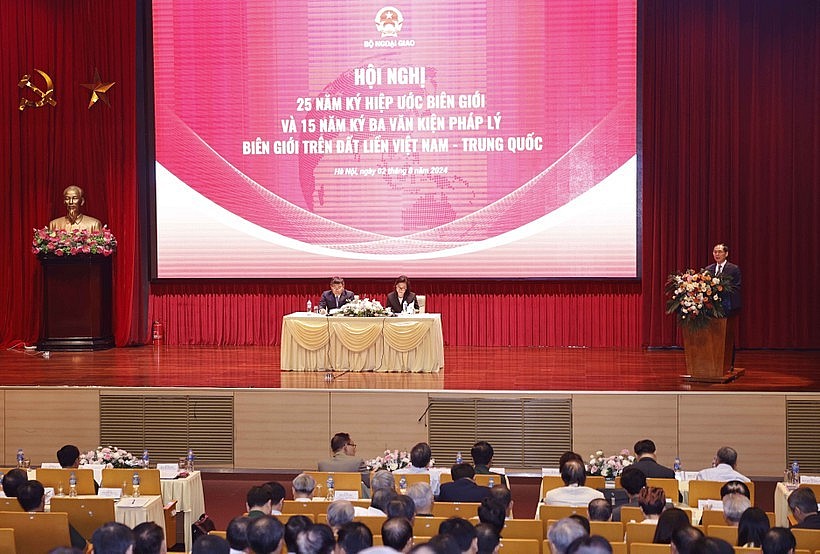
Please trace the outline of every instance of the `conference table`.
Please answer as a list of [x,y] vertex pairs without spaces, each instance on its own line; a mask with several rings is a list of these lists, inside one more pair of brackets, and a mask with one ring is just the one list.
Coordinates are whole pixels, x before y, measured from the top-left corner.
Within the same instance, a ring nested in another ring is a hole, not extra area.
[[444,367],[443,337],[440,314],[421,314],[384,317],[360,317],[326,316],[305,312],[298,312],[283,316],[280,364],[282,371],[363,371],[386,372],[437,372]]

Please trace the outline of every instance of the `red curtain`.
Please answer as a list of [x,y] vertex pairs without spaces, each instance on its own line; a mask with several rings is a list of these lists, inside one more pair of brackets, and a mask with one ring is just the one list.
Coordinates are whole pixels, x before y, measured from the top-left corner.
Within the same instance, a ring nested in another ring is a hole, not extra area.
[[[58,2],[50,0],[1,0],[0,5],[0,123],[0,166],[5,216],[0,221],[4,247],[0,255],[0,342],[6,346],[20,341],[33,342],[38,335],[41,301],[41,269],[30,249],[33,229],[47,225],[50,219],[65,214],[61,191],[72,183],[84,188],[86,199],[85,211],[109,225],[120,243],[114,262],[115,341],[120,345],[140,341],[138,317],[148,286],[137,278],[142,254],[138,239],[138,224],[136,164],[136,117],[135,0],[112,2],[97,0]],[[34,69],[45,71],[53,80],[57,106],[18,111],[19,98],[38,98],[33,92],[19,89],[16,82],[25,74],[33,75],[33,84],[45,87]],[[100,103],[88,110],[90,91],[80,85],[92,82],[95,67],[104,82],[117,82],[107,95],[112,107]]]
[[[446,342],[451,345],[530,346],[666,346],[679,344],[675,323],[664,313],[663,283],[670,270],[708,265],[712,244],[725,241],[744,274],[744,307],[738,340],[741,347],[818,348],[820,341],[813,319],[820,302],[814,279],[820,271],[820,38],[820,5],[814,0],[692,0],[644,0],[640,13],[642,173],[642,282],[414,281],[414,289],[429,295],[429,310],[442,313]],[[39,322],[40,270],[28,247],[32,229],[62,213],[61,190],[73,182],[85,187],[88,212],[110,224],[121,245],[115,261],[115,333],[118,346],[144,342],[148,326],[143,307],[147,300],[149,317],[164,323],[169,344],[276,344],[279,340],[281,315],[302,308],[308,296],[317,299],[326,282],[174,282],[149,285],[138,273],[146,255],[138,238],[148,223],[139,218],[136,155],[136,0],[114,3],[91,0],[69,2],[0,0],[0,134],[0,165],[7,216],[0,224],[6,246],[0,254],[0,300],[4,300],[0,343],[36,339]],[[17,79],[36,68],[46,71],[56,80],[58,107],[17,112]],[[113,105],[87,109],[88,92],[78,85],[89,81],[96,66],[104,80],[118,82],[109,95]],[[381,297],[391,286],[386,281],[351,281],[348,287],[360,294]]]

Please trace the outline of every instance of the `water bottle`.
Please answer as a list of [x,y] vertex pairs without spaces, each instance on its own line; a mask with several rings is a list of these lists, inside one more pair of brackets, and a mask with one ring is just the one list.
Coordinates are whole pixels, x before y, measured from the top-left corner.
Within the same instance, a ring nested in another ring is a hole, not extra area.
[[401,494],[405,494],[407,486],[407,482],[406,477],[402,476],[399,481],[399,487]]
[[682,468],[681,461],[679,457],[675,457],[673,465],[674,475],[675,473],[675,478],[679,480],[682,480]]
[[148,448],[143,451],[142,458],[142,466],[147,469],[149,468],[150,464],[150,460]]
[[335,485],[333,476],[329,475],[326,482],[327,491],[326,498],[328,500],[334,500],[335,494]]
[[488,481],[488,486],[489,488],[493,488],[495,485],[495,481],[493,477],[491,476]]
[[132,477],[133,497],[136,498],[140,496],[139,490],[140,484],[140,478],[139,473],[135,471]]
[[186,459],[186,468],[189,473],[193,472],[194,470],[194,462],[195,458],[193,450],[189,447]]
[[407,312],[408,314],[408,303],[405,301],[404,300],[402,307],[403,305],[402,313],[406,314]]
[[24,450],[20,447],[17,452],[17,467],[21,469],[24,465],[24,458],[25,460]]
[[71,472],[69,479],[69,497],[77,497],[77,478],[75,472]]
[[458,451],[456,457],[456,464],[461,464],[463,461],[462,452],[460,451]]
[[800,482],[800,471],[798,461],[794,460],[791,465],[792,477],[792,482],[791,484],[795,486],[799,486]]
[[310,299],[308,299],[306,305],[306,310],[308,313],[312,313],[312,303]]
[[4,477],[4,474],[1,470],[0,472],[0,492],[4,491],[3,490],[2,482]]

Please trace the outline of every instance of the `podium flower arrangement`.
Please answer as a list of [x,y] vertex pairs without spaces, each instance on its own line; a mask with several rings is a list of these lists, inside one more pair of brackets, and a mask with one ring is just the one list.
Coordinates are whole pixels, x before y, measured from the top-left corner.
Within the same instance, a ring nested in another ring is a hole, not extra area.
[[75,229],[71,231],[59,230],[53,231],[46,227],[39,229],[35,229],[32,244],[32,253],[42,255],[69,256],[87,254],[97,254],[105,256],[109,256],[116,252],[117,244],[116,239],[106,225],[101,230],[93,231]]
[[585,466],[587,475],[599,475],[604,477],[613,479],[617,476],[621,475],[624,469],[636,461],[635,457],[626,449],[622,449],[619,454],[606,457],[601,449],[590,455],[589,461]]
[[99,446],[97,449],[81,454],[80,459],[80,465],[95,464],[101,464],[109,468],[123,468],[128,469],[141,467],[142,460],[135,458],[132,454],[125,450],[110,446],[106,447]]
[[408,451],[390,450],[389,449],[384,451],[383,455],[367,461],[366,464],[371,470],[375,471],[382,470],[393,471],[407,467],[411,465],[410,457]]
[[729,277],[715,276],[705,270],[697,271],[693,269],[688,270],[669,275],[666,283],[665,290],[668,299],[666,307],[666,314],[675,314],[677,320],[684,326],[694,329],[702,328],[707,325],[710,318],[721,318],[725,316],[721,300],[724,295],[735,289]]
[[387,311],[379,301],[366,298],[362,299],[354,298],[354,300],[342,306],[335,314],[338,315],[352,317],[376,317],[389,315]]

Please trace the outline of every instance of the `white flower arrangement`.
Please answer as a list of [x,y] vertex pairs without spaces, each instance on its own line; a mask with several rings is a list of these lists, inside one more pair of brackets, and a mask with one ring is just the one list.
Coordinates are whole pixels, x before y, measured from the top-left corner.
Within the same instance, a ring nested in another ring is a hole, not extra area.
[[393,471],[407,467],[411,465],[410,456],[407,451],[392,450],[385,450],[382,456],[380,456],[366,462],[367,466],[372,470],[376,471],[381,470]]
[[131,454],[125,450],[110,446],[106,447],[101,446],[96,449],[80,455],[80,465],[97,464],[101,464],[108,468],[136,468],[141,467],[142,460],[136,458]]
[[605,457],[603,451],[599,450],[590,455],[590,459],[585,468],[588,475],[600,475],[606,478],[613,478],[620,475],[626,467],[634,463],[636,459],[627,449],[623,449],[619,454]]
[[334,315],[353,317],[378,317],[388,315],[388,311],[383,307],[379,301],[367,298],[361,299],[355,297],[352,301],[342,306]]

